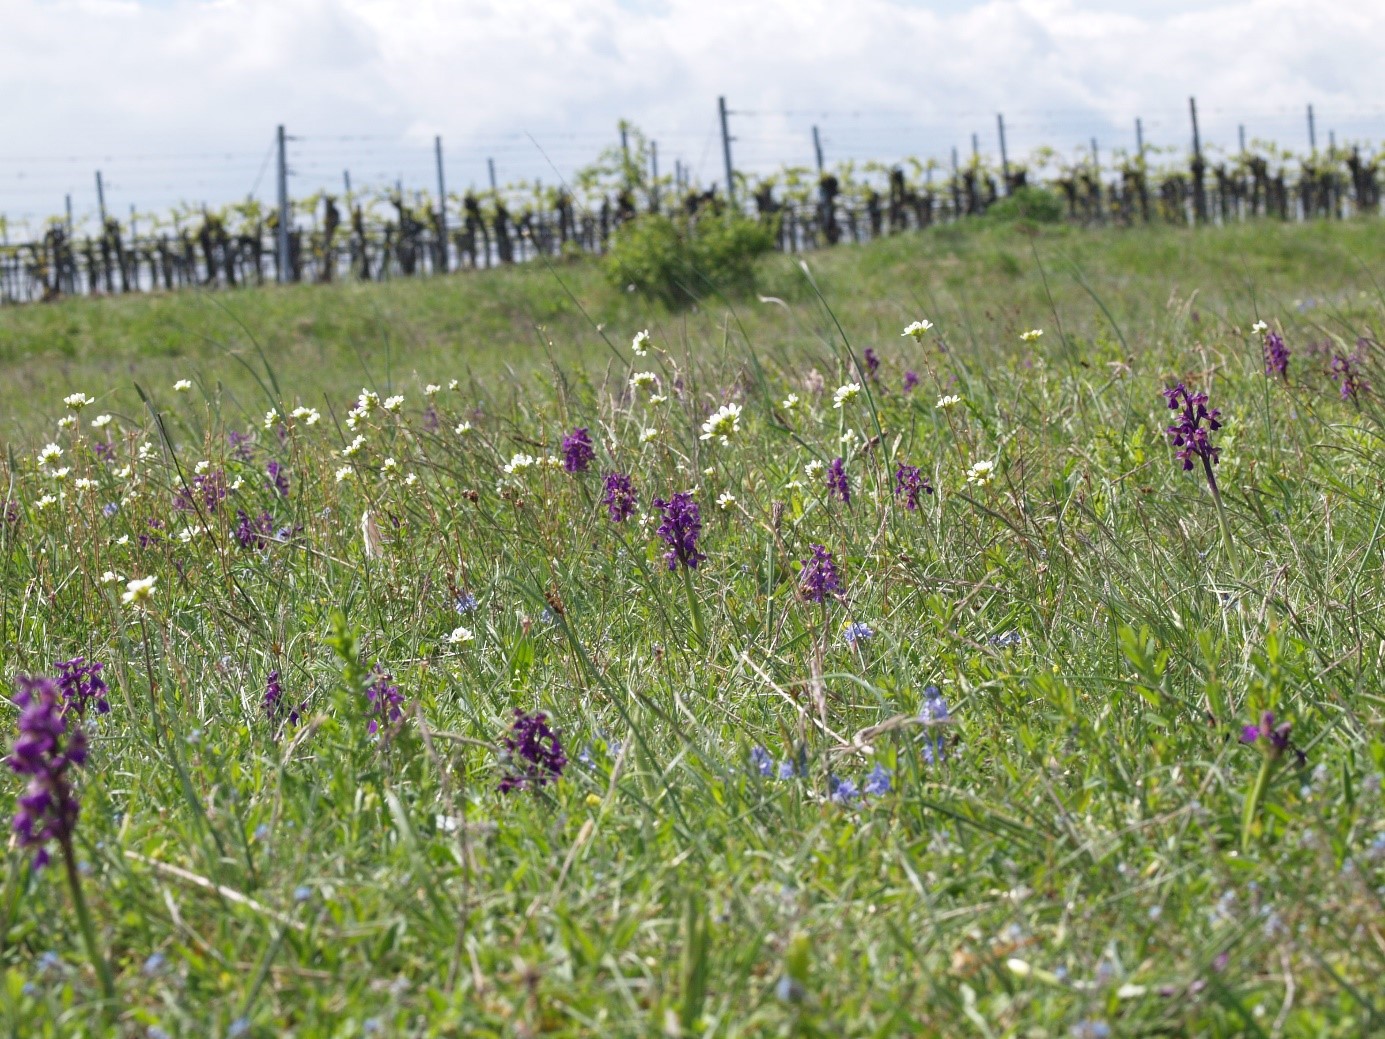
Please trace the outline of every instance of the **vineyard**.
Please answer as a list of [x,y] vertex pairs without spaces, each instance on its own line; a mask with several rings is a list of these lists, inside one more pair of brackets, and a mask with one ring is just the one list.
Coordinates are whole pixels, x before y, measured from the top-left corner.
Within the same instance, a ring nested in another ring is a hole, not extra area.
[[1080,161],[1059,163],[1051,149],[1036,149],[1027,162],[993,161],[974,151],[970,161],[945,170],[935,161],[844,163],[833,169],[786,167],[765,175],[732,174],[733,194],[728,198],[724,181],[703,186],[682,173],[659,177],[646,141],[636,134],[633,147],[610,148],[567,186],[525,184],[457,195],[391,190],[334,195],[321,192],[285,205],[287,233],[281,233],[280,211],[253,199],[144,227],[107,217],[99,234],[79,235],[70,220],[52,219],[37,240],[0,246],[0,303],[22,303],[68,296],[167,291],[194,286],[229,288],[273,282],[379,281],[507,265],[574,254],[606,254],[619,230],[642,214],[661,213],[690,224],[732,208],[764,223],[779,251],[796,252],[873,239],[991,215],[1082,224],[1222,225],[1256,219],[1303,221],[1376,213],[1380,208],[1382,153],[1335,145],[1300,155],[1259,143],[1213,162],[1197,146],[1188,159],[1169,159],[1144,148],[1105,167],[1095,153]]

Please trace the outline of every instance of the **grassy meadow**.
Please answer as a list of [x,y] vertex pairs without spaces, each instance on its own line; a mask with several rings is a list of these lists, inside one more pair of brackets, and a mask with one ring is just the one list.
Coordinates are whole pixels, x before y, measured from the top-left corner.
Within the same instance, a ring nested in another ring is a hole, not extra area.
[[1385,1032],[1385,688],[1384,250],[1379,223],[1264,224],[1209,230],[1025,230],[982,223],[761,264],[758,297],[713,297],[675,314],[607,282],[591,261],[414,281],[68,302],[0,311],[0,663],[12,833],[0,880],[0,1031],[13,1036],[1073,1036],[1359,1036]]

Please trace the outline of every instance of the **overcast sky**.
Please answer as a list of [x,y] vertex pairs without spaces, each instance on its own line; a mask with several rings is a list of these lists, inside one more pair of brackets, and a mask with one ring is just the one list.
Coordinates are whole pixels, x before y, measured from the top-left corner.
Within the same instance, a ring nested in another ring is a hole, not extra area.
[[755,170],[812,162],[811,126],[820,126],[828,161],[948,155],[953,146],[996,152],[995,112],[1005,112],[1012,156],[1046,143],[1068,154],[1096,137],[1103,153],[1134,146],[1134,118],[1142,116],[1148,143],[1187,146],[1187,97],[1197,95],[1206,140],[1234,147],[1238,128],[1297,147],[1306,143],[1305,106],[1315,105],[1320,138],[1385,140],[1385,2],[1373,0],[759,0],[0,0],[0,210],[13,222],[59,213],[69,191],[79,218],[95,209],[93,172],[102,168],[112,211],[163,209],[178,201],[218,203],[273,191],[273,167],[265,163],[276,123],[289,126],[295,193],[339,185],[348,167],[357,185],[432,186],[432,135],[443,135],[450,190],[486,183],[486,158],[495,158],[500,179],[566,177],[614,140],[617,119],[628,118],[658,141],[664,170],[681,159],[705,182],[723,179],[716,125],[716,96],[728,98],[737,167]]

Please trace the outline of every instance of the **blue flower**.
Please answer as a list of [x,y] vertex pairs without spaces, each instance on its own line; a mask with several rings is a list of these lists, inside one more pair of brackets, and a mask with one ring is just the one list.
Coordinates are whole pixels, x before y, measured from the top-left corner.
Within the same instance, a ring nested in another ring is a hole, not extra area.
[[[929,723],[944,723],[950,716],[947,703],[936,686],[930,685],[925,688],[925,702],[919,718]],[[925,761],[930,765],[944,758],[945,739],[940,730],[937,734],[925,733],[922,753]]]
[[143,974],[147,976],[152,976],[158,974],[163,968],[166,962],[165,957],[162,953],[156,952],[147,957],[143,964],[141,969]]
[[478,605],[478,601],[475,595],[470,592],[464,592],[458,595],[454,603],[454,608],[457,613],[462,614],[466,614],[475,610]]
[[766,749],[762,746],[755,746],[750,753],[751,763],[760,776],[769,777],[773,771],[773,763]]
[[881,796],[891,791],[891,772],[878,763],[866,779],[863,789],[866,794],[872,796]]
[[858,640],[867,641],[874,637],[874,631],[865,622],[853,622],[846,627],[842,636],[847,643],[854,647]]
[[829,778],[830,799],[839,804],[850,804],[855,802],[860,795],[859,789],[854,781],[833,776]]
[[309,885],[300,885],[294,889],[293,896],[294,900],[300,903],[308,901],[312,897],[313,891]]
[[778,767],[778,779],[785,780],[795,778],[797,772],[793,762],[789,761],[782,761]]

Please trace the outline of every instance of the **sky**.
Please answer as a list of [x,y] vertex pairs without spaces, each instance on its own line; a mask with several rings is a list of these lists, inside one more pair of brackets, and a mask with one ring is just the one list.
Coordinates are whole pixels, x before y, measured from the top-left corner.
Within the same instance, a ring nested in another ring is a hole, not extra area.
[[626,118],[658,143],[663,173],[683,162],[703,184],[723,180],[716,98],[727,98],[735,167],[754,172],[813,163],[812,127],[818,125],[827,163],[931,156],[947,163],[952,147],[997,155],[996,113],[1004,113],[1011,158],[1046,144],[1069,156],[1096,143],[1102,158],[1135,145],[1134,120],[1142,119],[1146,144],[1184,150],[1189,140],[1188,97],[1197,96],[1203,141],[1234,151],[1238,132],[1300,148],[1307,144],[1306,105],[1314,105],[1319,139],[1385,141],[1385,1],[1299,0],[565,0],[0,0],[0,208],[12,233],[61,211],[69,193],[79,222],[96,213],[95,171],[102,171],[108,210],[121,216],[274,195],[271,148],[277,123],[288,127],[292,193],[339,188],[348,169],[355,186],[434,187],[433,137],[441,135],[449,191],[486,186],[491,158],[501,184],[522,179],[558,183],[618,140],[616,122]]

